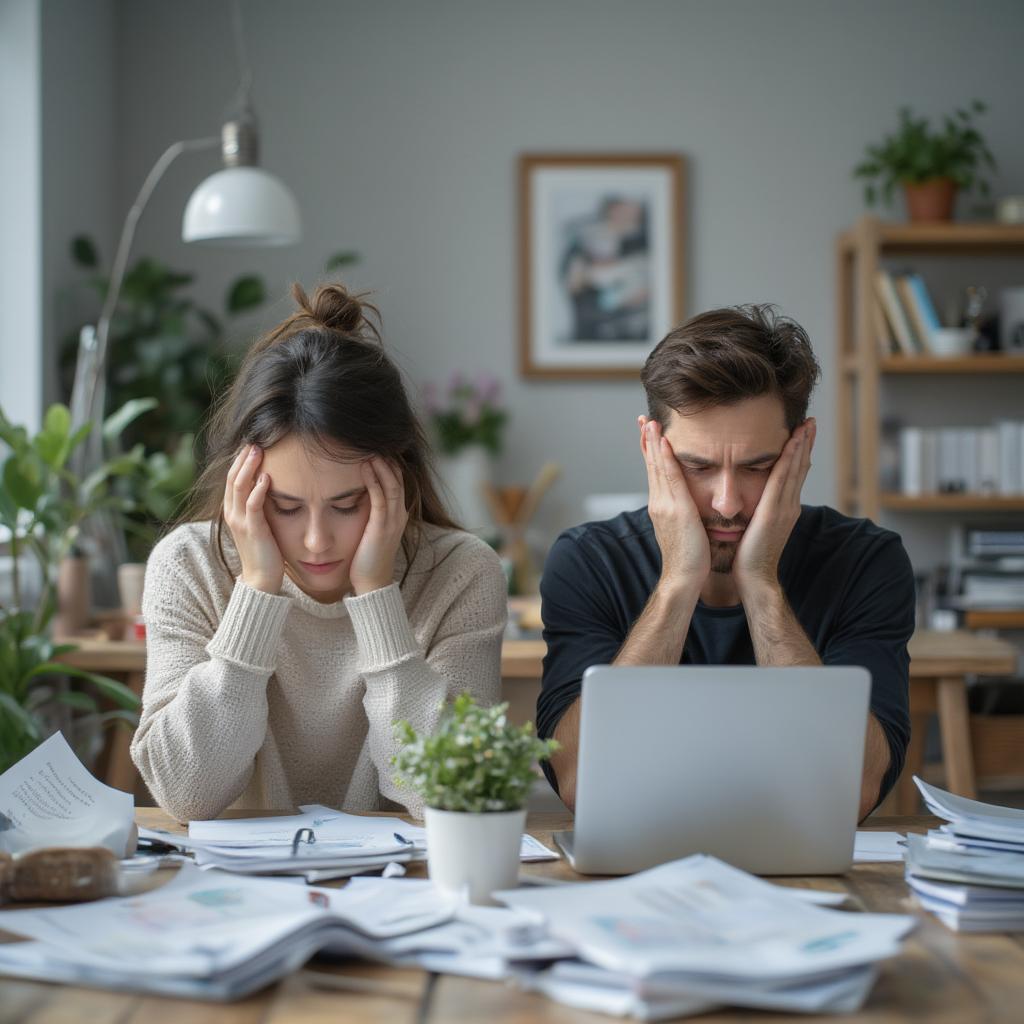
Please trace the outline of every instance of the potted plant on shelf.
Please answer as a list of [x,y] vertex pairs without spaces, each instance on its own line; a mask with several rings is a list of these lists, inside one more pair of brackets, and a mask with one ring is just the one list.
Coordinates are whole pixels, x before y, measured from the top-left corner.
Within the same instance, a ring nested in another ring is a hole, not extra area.
[[867,146],[865,158],[853,171],[853,177],[864,179],[864,196],[867,204],[872,207],[880,196],[889,206],[896,185],[903,185],[910,221],[950,221],[958,189],[969,190],[977,186],[982,195],[989,195],[989,183],[980,176],[982,167],[995,170],[995,161],[984,139],[975,126],[975,118],[987,109],[984,103],[975,99],[967,109],[958,109],[953,116],[944,116],[942,129],[932,131],[927,117],[915,118],[908,107],[901,108],[899,127],[895,133],[885,136],[881,143]]
[[[142,448],[107,460],[82,480],[68,468],[72,454],[91,432],[91,423],[72,434],[70,413],[65,405],[53,405],[46,411],[42,429],[33,436],[23,427],[11,424],[0,409],[0,439],[11,450],[0,467],[0,542],[5,540],[9,555],[10,575],[6,592],[0,590],[0,772],[15,763],[57,727],[63,727],[84,761],[91,761],[88,748],[108,723],[121,720],[137,725],[138,696],[118,681],[60,663],[57,659],[75,649],[74,643],[61,643],[53,637],[61,568],[73,554],[82,524],[90,517],[102,512],[124,513],[132,510],[112,491],[111,480],[137,471],[143,457]],[[131,420],[156,404],[147,400],[131,402],[108,418],[103,428],[106,439],[115,439]],[[89,687],[71,690],[57,680],[70,675],[86,682]],[[35,569],[36,593],[28,593],[26,555]],[[61,707],[80,714],[73,722],[61,721]],[[97,697],[106,698],[115,708],[103,711]]]
[[455,895],[467,893],[471,903],[491,904],[493,891],[516,886],[521,839],[525,824],[526,804],[532,783],[536,779],[535,764],[558,749],[557,741],[537,739],[531,722],[517,727],[507,721],[507,702],[488,708],[479,707],[468,693],[458,696],[432,736],[419,735],[407,721],[396,723],[395,730],[402,747],[392,761],[398,772],[395,781],[414,790],[424,801],[429,875],[438,887]]
[[490,514],[484,496],[485,487],[491,480],[491,459],[500,453],[503,429],[507,419],[507,413],[500,403],[500,382],[491,376],[482,375],[474,382],[457,372],[452,377],[442,397],[435,386],[428,383],[424,388],[424,404],[441,453],[440,474],[454,501],[454,513],[467,529],[479,531],[489,527]]

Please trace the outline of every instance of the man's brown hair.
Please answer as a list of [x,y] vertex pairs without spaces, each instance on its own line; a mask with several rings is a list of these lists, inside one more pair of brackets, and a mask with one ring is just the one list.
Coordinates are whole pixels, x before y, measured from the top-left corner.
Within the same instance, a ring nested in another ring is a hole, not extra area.
[[665,428],[671,409],[684,415],[768,394],[777,395],[783,403],[787,427],[791,431],[806,419],[809,397],[821,373],[806,331],[793,320],[779,315],[772,305],[748,305],[708,311],[692,318],[673,330],[651,352],[640,376],[647,395],[649,416]]

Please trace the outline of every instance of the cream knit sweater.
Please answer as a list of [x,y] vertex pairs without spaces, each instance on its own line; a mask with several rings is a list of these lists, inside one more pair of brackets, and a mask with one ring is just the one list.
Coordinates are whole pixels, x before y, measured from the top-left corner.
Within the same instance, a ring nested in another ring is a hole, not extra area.
[[147,669],[141,718],[130,752],[158,804],[181,821],[214,818],[229,807],[288,809],[310,802],[360,812],[399,804],[419,817],[423,806],[412,792],[393,783],[394,721],[407,718],[418,731],[435,727],[443,702],[466,690],[486,705],[499,697],[501,640],[506,618],[506,585],[498,557],[471,534],[427,526],[404,585],[399,585],[406,563],[401,553],[391,586],[332,604],[317,603],[286,577],[279,596],[256,591],[236,578],[241,568],[227,529],[223,545],[232,572],[227,572],[212,548],[209,522],[180,525],[157,545],[147,562],[143,606],[147,632]]

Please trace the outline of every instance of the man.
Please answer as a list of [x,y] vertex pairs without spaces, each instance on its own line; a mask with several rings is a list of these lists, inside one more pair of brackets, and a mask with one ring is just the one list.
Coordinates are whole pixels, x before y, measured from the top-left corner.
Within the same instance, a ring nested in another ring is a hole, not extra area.
[[[872,681],[859,816],[864,818],[892,787],[903,765],[909,736],[907,643],[914,626],[914,578],[899,536],[863,519],[849,518],[828,507],[801,506],[800,493],[811,463],[817,425],[806,416],[810,394],[820,372],[806,333],[796,322],[776,316],[770,307],[753,306],[705,312],[669,333],[649,356],[642,374],[650,415],[638,417],[640,444],[647,468],[649,502],[646,508],[568,530],[559,537],[548,556],[541,587],[547,651],[537,717],[539,735],[555,737],[562,746],[544,770],[567,806],[574,809],[581,677],[589,665],[754,664],[765,666],[860,665],[871,671]],[[656,709],[636,708],[641,716]]]

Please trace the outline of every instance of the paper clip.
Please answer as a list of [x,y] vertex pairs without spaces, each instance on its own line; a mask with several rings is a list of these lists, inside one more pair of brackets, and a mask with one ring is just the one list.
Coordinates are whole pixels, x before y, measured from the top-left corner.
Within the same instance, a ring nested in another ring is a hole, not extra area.
[[294,835],[292,842],[291,852],[292,856],[297,856],[299,843],[304,841],[308,844],[312,844],[316,842],[315,834],[312,828],[304,827],[297,830]]

